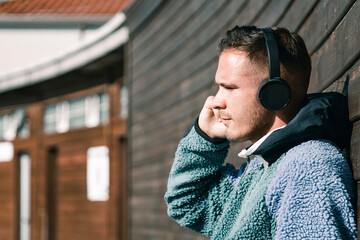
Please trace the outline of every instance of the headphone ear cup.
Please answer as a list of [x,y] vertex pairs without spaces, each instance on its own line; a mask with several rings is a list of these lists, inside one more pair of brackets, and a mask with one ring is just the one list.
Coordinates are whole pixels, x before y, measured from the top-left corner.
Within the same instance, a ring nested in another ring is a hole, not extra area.
[[274,78],[270,79],[267,79],[263,81],[259,88],[258,93],[258,98],[263,107],[271,111],[277,111],[281,110],[287,106],[290,103],[292,95],[290,87],[287,82],[280,78]]

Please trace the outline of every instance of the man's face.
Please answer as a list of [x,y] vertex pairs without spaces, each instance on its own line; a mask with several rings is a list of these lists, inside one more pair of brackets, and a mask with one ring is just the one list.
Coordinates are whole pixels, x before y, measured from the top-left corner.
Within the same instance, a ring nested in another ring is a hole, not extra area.
[[268,77],[268,68],[257,66],[249,60],[246,53],[235,49],[230,49],[221,53],[215,78],[216,83],[219,87],[213,103],[213,108],[218,111],[223,124],[227,127],[226,136],[230,141],[243,141],[250,140],[254,143],[269,131],[274,121],[274,114],[262,107],[257,97],[258,88],[262,81]]

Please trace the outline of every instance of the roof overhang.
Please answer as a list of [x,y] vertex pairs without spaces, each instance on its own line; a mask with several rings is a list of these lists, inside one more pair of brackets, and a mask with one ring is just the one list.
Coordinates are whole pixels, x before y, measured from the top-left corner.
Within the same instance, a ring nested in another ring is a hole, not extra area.
[[12,28],[35,27],[71,27],[78,26],[82,24],[93,25],[98,27],[103,25],[114,17],[114,14],[102,15],[81,15],[65,14],[57,15],[43,14],[39,15],[31,14],[0,14],[0,28]]
[[[125,25],[126,15],[120,12],[111,19],[94,33],[91,37],[62,53],[55,56],[49,56],[49,58],[32,64],[28,66],[21,66],[20,68],[0,73],[0,96],[5,93],[37,85],[43,82],[47,82],[52,79],[59,79],[60,76],[69,75],[69,73],[74,72],[79,69],[88,67],[92,65],[100,59],[105,59],[107,55],[111,55],[106,59],[110,59],[114,52],[115,52],[128,41],[129,31]],[[0,106],[4,106],[3,102]]]

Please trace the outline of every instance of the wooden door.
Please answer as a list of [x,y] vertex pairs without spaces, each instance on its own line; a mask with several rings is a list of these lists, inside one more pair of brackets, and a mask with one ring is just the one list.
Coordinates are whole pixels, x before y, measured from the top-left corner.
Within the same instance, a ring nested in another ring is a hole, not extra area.
[[103,140],[102,135],[102,127],[82,130],[76,130],[72,132],[51,137],[51,142],[56,142],[56,145],[52,147],[48,154],[48,181],[48,202],[49,224],[49,240],[66,240],[70,239],[79,240],[98,240],[107,239],[107,215],[108,201],[93,201],[88,198],[87,173],[87,152],[90,147],[106,145]]

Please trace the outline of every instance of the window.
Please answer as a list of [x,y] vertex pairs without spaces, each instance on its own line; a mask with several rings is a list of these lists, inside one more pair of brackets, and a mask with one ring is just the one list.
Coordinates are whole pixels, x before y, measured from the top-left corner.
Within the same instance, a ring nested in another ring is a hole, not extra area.
[[44,130],[47,134],[48,133],[56,132],[56,105],[54,104],[55,105],[50,105],[46,107],[43,115],[44,121]]
[[120,116],[125,119],[127,119],[129,114],[129,96],[128,89],[124,84],[120,89],[120,105],[121,107],[120,112]]
[[54,133],[62,133],[72,129],[76,129],[84,127],[95,127],[101,124],[108,122],[109,118],[109,100],[108,93],[103,92],[101,93],[92,95],[67,101],[60,102],[46,106],[44,112],[44,129],[45,133],[49,134]]
[[23,108],[16,108],[12,113],[8,114],[0,115],[0,139],[3,140],[11,141],[15,139],[17,137],[21,138],[25,138],[29,137],[30,133],[28,120],[26,118],[26,110]]
[[[89,111],[89,109],[92,110],[92,106],[91,105],[87,105],[85,110],[85,99],[86,98],[82,98],[74,100],[73,100],[69,102],[69,125],[70,129],[74,129],[79,128],[85,126],[85,111]],[[94,111],[99,111],[96,105],[93,106]],[[92,97],[87,97],[86,99],[91,98],[94,96],[90,96]]]

